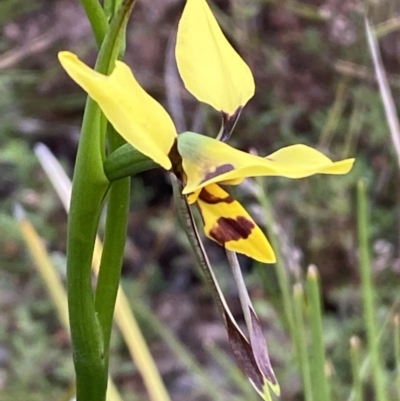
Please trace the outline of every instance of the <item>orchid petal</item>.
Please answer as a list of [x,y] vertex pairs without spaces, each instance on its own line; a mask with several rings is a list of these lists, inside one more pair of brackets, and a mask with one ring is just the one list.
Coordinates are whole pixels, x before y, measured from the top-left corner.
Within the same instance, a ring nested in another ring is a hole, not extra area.
[[98,73],[79,60],[77,56],[65,51],[58,54],[60,62],[71,78],[87,92],[92,99],[96,101],[106,117],[122,137],[139,151],[166,169],[171,169],[171,162],[168,156],[176,136],[176,130],[170,117],[163,107],[154,99],[143,90],[136,80],[128,66],[120,61],[116,61],[115,67],[112,73],[108,76]]
[[187,177],[186,185],[183,191],[184,194],[191,193],[212,183],[219,183],[246,177],[265,176],[280,176],[295,179],[307,177],[316,174],[346,174],[352,167],[355,159],[348,159],[337,162],[333,162],[327,157],[315,149],[301,144],[285,147],[265,158],[254,155],[235,149],[224,143],[208,137],[189,132],[185,132],[178,137],[178,150],[183,160],[182,164]]
[[261,230],[239,202],[235,201],[230,195],[219,186],[215,184],[210,184],[199,193],[197,201],[203,220],[205,233],[209,238],[215,241],[229,250],[244,254],[263,263],[275,263],[275,255],[270,244]]
[[254,80],[251,71],[247,65],[226,39],[208,5],[205,0],[187,0],[178,28],[176,51],[176,58],[179,71],[187,90],[193,94],[197,99],[210,105],[219,111],[223,111],[231,117],[239,107],[243,107],[254,94],[255,88]]

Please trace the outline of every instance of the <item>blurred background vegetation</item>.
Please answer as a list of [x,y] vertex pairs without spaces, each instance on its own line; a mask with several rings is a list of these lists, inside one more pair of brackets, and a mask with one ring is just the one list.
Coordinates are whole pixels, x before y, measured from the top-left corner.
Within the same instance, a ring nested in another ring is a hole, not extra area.
[[[292,282],[301,281],[310,263],[317,266],[321,276],[324,340],[332,395],[345,400],[353,387],[349,339],[357,335],[365,345],[366,335],[362,312],[358,253],[356,184],[361,177],[365,180],[368,194],[371,264],[377,306],[376,317],[379,326],[398,313],[399,289],[399,171],[365,35],[362,1],[322,0],[214,0],[213,8],[227,35],[253,69],[257,87],[256,94],[244,110],[230,142],[239,148],[265,154],[290,144],[303,143],[316,147],[335,160],[354,156],[358,159],[351,173],[342,177],[318,176],[296,181],[270,177],[265,183],[276,224],[272,227],[279,241],[283,264]],[[71,177],[85,96],[62,71],[56,57],[58,51],[68,49],[80,55],[89,65],[94,63],[96,51],[90,27],[78,1],[56,0],[1,0],[0,5],[0,400],[63,400],[74,381],[68,333],[59,321],[54,306],[29,254],[12,210],[20,203],[43,240],[60,275],[65,278],[66,213],[32,151],[38,141],[48,145]],[[122,282],[173,401],[217,399],[194,379],[193,371],[202,368],[221,391],[220,399],[258,400],[232,365],[225,332],[212,301],[197,272],[182,233],[177,228],[168,176],[155,169],[132,179],[131,209]],[[201,106],[178,84],[171,50],[183,1],[139,0],[134,10],[127,39],[126,60],[144,87],[168,108],[175,104],[165,96],[173,89],[185,106],[178,110],[179,126],[214,136],[218,129],[218,118],[207,106]],[[286,401],[303,400],[302,380],[285,323],[281,298],[274,266],[260,266],[244,257],[240,260],[246,272],[248,287],[263,322],[273,364]],[[400,7],[397,1],[381,0],[370,3],[369,15],[378,32],[383,61],[395,100],[399,100],[400,74]],[[125,400],[148,400],[139,375],[117,330],[112,341],[111,374]],[[237,295],[222,249],[206,240],[211,259],[235,317],[242,323]],[[393,391],[396,363],[390,325],[385,325],[380,350],[389,398]],[[257,198],[252,180],[236,189],[236,195],[264,225],[265,213]],[[186,351],[194,363],[188,368]]]

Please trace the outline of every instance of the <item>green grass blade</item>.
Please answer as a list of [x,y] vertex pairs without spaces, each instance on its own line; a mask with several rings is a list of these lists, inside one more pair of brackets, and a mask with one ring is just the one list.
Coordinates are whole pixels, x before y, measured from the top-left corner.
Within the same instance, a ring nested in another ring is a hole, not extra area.
[[382,369],[379,352],[379,347],[377,331],[375,320],[374,289],[372,280],[369,247],[367,197],[364,181],[359,181],[357,194],[358,198],[357,216],[358,228],[359,257],[361,280],[362,301],[363,305],[368,347],[371,360],[371,367],[376,401],[385,401],[386,397],[382,374]]
[[315,400],[319,400],[330,401],[331,397],[328,381],[325,372],[326,364],[322,325],[322,317],[321,298],[318,272],[315,266],[310,266],[308,270],[307,279],[307,297],[309,305],[309,316],[311,327],[313,354],[311,360],[311,365],[312,381]]
[[360,341],[358,337],[354,336],[350,340],[350,354],[352,371],[353,383],[353,388],[352,390],[354,394],[354,401],[363,401],[363,393],[362,382],[360,373],[361,369]]
[[400,399],[400,318],[398,314],[394,316],[393,325],[394,347],[396,370],[396,384],[397,398]]
[[275,219],[272,207],[269,200],[264,179],[260,177],[256,178],[257,187],[256,196],[258,201],[262,207],[262,209],[265,214],[265,220],[268,232],[268,237],[275,252],[276,256],[276,263],[275,267],[277,275],[278,283],[281,295],[283,308],[283,319],[289,329],[292,340],[296,343],[296,348],[298,350],[296,330],[294,322],[290,279],[286,267],[284,266],[279,239],[276,233],[276,229],[277,225]]
[[300,368],[302,376],[304,392],[304,397],[305,401],[313,401],[313,389],[311,379],[310,365],[309,361],[307,340],[305,323],[303,314],[304,300],[304,294],[303,289],[301,284],[297,284],[294,286],[293,295],[294,315],[296,327],[297,337],[298,335],[299,352]]

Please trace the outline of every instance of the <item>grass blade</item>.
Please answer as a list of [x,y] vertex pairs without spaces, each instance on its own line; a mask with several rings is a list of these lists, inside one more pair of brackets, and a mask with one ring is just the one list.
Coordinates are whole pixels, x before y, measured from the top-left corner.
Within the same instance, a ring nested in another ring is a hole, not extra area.
[[367,18],[366,17],[365,23],[367,38],[369,47],[373,61],[380,92],[387,120],[390,130],[392,140],[397,157],[398,163],[400,168],[400,126],[396,111],[395,105],[381,57],[375,35]]
[[330,392],[325,370],[326,365],[324,344],[323,340],[322,319],[322,313],[318,272],[315,266],[311,265],[308,270],[307,279],[307,297],[309,304],[309,315],[311,326],[312,340],[313,356],[311,360],[311,370],[313,381],[312,379],[315,399],[318,400],[331,401]]
[[364,181],[359,181],[358,186],[358,206],[357,210],[359,251],[359,258],[361,278],[361,285],[365,324],[366,326],[368,347],[371,360],[371,367],[374,385],[375,397],[376,401],[385,401],[386,399],[382,374],[377,331],[375,320],[374,291],[371,272],[371,267],[369,249],[369,245],[367,199],[365,185]]
[[360,373],[361,369],[360,343],[359,337],[353,336],[350,340],[350,353],[352,370],[353,384],[354,401],[363,401],[363,395],[362,382]]
[[304,294],[303,290],[302,285],[298,283],[294,286],[293,295],[294,315],[298,339],[299,349],[300,370],[302,375],[304,392],[304,397],[305,401],[313,401],[313,389],[311,379],[310,365],[309,360],[306,334],[306,330],[303,313],[304,299]]

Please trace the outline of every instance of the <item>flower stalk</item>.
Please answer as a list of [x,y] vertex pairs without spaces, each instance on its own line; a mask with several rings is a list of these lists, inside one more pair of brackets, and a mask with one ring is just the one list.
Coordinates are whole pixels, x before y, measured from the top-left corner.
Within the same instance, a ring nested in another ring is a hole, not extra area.
[[[103,171],[103,162],[105,155],[105,120],[98,106],[92,99],[88,98],[85,109],[82,125],[72,189],[70,213],[68,225],[67,261],[68,297],[69,311],[74,360],[77,382],[77,400],[104,401],[107,387],[107,360],[102,327],[97,317],[92,287],[91,265],[96,234],[100,217],[109,183]],[[120,40],[126,27],[127,21],[135,0],[126,0],[113,20],[102,42],[96,66],[96,70],[105,74],[109,73],[119,52]],[[104,28],[104,24],[98,23],[97,28],[98,42],[100,39],[100,31]],[[88,18],[94,18],[91,10]]]

